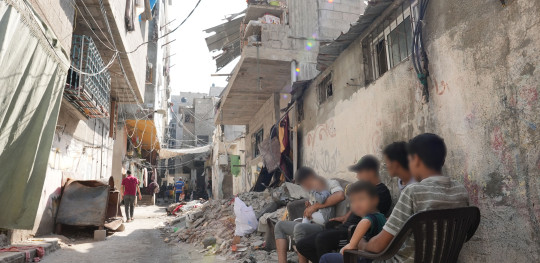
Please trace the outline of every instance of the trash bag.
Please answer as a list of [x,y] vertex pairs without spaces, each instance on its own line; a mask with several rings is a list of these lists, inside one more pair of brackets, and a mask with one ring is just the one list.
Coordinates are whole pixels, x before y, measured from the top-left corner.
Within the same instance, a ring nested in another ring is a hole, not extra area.
[[236,223],[235,236],[244,236],[253,232],[258,228],[258,222],[254,211],[251,206],[248,207],[242,200],[236,197],[234,203],[234,212],[236,217],[235,222]]

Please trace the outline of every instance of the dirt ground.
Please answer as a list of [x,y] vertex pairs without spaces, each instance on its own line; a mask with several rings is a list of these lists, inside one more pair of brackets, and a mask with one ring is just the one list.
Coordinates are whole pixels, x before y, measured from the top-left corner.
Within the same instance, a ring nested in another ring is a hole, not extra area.
[[163,207],[155,206],[144,206],[135,208],[134,222],[125,223],[125,230],[107,237],[106,241],[96,242],[88,237],[77,238],[71,242],[71,246],[63,246],[63,248],[45,257],[42,262],[46,263],[67,262],[76,262],[80,263],[89,262],[180,262],[184,263],[187,262],[226,262],[224,258],[213,256],[205,256],[200,253],[201,248],[197,248],[188,244],[170,244],[164,243],[161,235],[161,231],[157,228],[166,217]]

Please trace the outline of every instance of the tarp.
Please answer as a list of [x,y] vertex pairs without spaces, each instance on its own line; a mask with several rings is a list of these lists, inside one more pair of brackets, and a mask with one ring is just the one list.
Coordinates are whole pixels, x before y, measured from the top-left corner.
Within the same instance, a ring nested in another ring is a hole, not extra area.
[[44,28],[45,23],[21,0],[2,0],[0,4],[0,162],[0,199],[2,203],[0,214],[0,228],[17,229],[32,229],[40,200],[50,152],[69,64],[67,53],[61,48],[58,40],[48,28]]
[[106,182],[92,181],[69,181],[66,185],[62,195],[56,220],[56,223],[77,226],[103,226],[106,218],[109,193],[109,186]]
[[126,120],[126,128],[128,133],[130,137],[135,140],[134,144],[136,145],[140,144],[141,148],[149,151],[158,150],[160,149],[160,144],[159,140],[157,136],[158,133],[153,120]]
[[191,148],[175,149],[169,149],[164,148],[159,151],[159,155],[160,159],[166,159],[178,156],[186,155],[191,154],[195,154],[209,152],[211,149],[211,145],[208,145],[204,146]]

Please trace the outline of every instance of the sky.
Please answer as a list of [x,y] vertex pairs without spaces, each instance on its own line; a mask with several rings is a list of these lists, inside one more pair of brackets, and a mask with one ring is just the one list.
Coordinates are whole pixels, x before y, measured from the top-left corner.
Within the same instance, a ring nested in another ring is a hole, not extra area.
[[[176,39],[172,44],[171,54],[177,53],[171,59],[171,65],[175,65],[171,68],[171,81],[172,95],[177,95],[181,92],[199,92],[208,93],[210,87],[214,82],[216,86],[225,87],[227,84],[226,77],[211,77],[211,74],[216,73],[216,66],[211,54],[206,45],[205,38],[211,35],[202,31],[225,22],[224,17],[227,15],[240,12],[246,8],[246,0],[201,0],[201,2],[195,11],[181,27],[177,31],[172,34],[171,40]],[[177,19],[171,23],[170,28],[174,28],[184,20],[196,4],[198,0],[173,0],[173,4],[169,10],[169,20]],[[238,59],[236,59],[217,73],[227,74],[232,71]]]

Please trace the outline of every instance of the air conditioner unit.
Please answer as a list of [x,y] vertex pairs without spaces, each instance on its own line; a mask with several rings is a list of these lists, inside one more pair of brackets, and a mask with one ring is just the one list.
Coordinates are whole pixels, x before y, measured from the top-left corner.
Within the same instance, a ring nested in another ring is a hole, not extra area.
[[222,166],[227,166],[228,164],[228,155],[224,154],[220,155],[219,154],[218,160],[218,164]]

